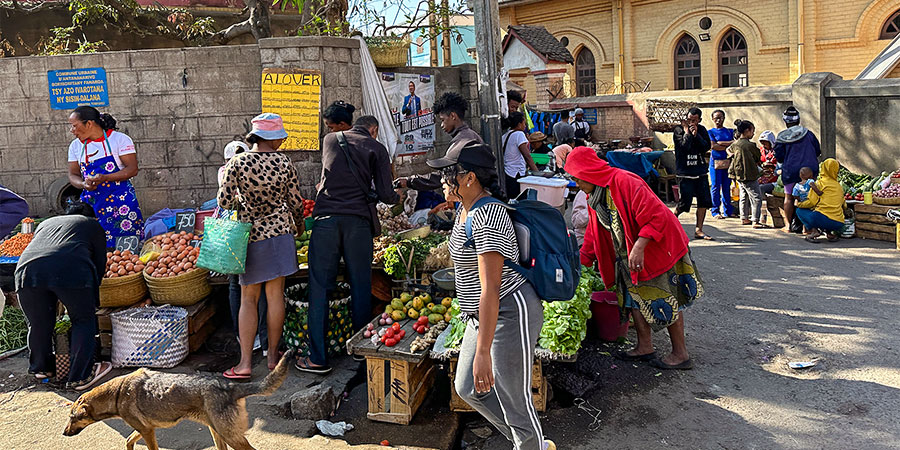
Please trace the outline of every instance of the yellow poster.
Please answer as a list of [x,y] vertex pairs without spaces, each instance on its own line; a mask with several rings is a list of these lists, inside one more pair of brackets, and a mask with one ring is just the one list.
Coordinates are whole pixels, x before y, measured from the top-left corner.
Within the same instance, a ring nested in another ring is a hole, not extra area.
[[293,151],[299,150],[314,151],[319,150],[319,117],[321,82],[321,72],[314,70],[291,69],[285,68],[265,68],[262,73],[261,97],[262,103],[262,112],[279,114],[283,120],[285,128],[289,135],[280,150]]

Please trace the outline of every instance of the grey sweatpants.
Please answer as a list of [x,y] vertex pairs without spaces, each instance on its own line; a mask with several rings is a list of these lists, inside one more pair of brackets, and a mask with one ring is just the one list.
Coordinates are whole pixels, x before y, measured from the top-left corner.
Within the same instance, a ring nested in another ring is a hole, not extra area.
[[492,365],[495,385],[487,394],[476,394],[474,387],[473,365],[476,349],[478,328],[472,321],[468,323],[460,349],[455,381],[455,388],[460,397],[489,421],[513,444],[516,450],[543,450],[543,437],[540,422],[532,400],[531,386],[534,351],[543,321],[542,304],[531,285],[526,283],[517,291],[501,299],[498,321],[491,350]]
[[740,197],[740,215],[742,220],[751,220],[754,224],[760,222],[761,211],[762,207],[762,195],[758,181],[739,181]]

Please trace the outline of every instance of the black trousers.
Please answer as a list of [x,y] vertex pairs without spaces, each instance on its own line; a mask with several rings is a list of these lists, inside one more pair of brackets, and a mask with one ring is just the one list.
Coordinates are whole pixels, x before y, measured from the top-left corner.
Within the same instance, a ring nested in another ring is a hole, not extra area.
[[504,175],[505,177],[505,185],[506,195],[509,199],[513,199],[517,198],[521,191],[520,186],[518,182],[518,177],[512,177],[508,175]]
[[344,215],[335,215],[317,218],[310,243],[309,258],[311,262],[309,270],[309,301],[308,332],[310,348],[310,359],[314,364],[323,365],[327,363],[327,331],[329,327],[329,299],[328,292],[335,288],[340,261],[342,257],[346,267],[348,281],[351,288],[351,311],[354,330],[358,330],[366,326],[371,318],[371,267],[373,255],[373,238],[369,220],[358,216]]
[[29,325],[28,340],[30,373],[47,372],[55,372],[55,358],[52,351],[56,316],[57,299],[65,305],[72,325],[69,351],[70,355],[70,367],[68,381],[73,382],[81,381],[91,377],[97,344],[96,337],[98,330],[96,308],[99,303],[99,292],[97,288],[82,288],[78,289],[45,287],[47,288],[23,288],[18,291],[18,298]]

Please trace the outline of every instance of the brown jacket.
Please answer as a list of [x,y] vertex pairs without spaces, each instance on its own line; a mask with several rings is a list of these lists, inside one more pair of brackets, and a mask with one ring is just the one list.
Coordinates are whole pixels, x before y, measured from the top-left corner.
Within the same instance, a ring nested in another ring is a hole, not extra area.
[[738,181],[756,181],[759,177],[759,163],[761,160],[761,153],[758,147],[746,138],[740,138],[732,143],[728,150],[732,162],[728,171],[729,177]]

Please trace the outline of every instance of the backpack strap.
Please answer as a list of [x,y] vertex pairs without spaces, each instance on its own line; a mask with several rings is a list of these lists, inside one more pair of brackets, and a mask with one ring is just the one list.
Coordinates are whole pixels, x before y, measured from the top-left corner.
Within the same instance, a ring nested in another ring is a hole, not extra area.
[[490,196],[479,199],[468,212],[465,224],[466,241],[464,246],[474,249],[475,246],[472,229],[472,215],[477,209],[489,203],[499,203],[505,206],[507,205],[499,200]]

